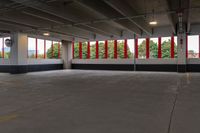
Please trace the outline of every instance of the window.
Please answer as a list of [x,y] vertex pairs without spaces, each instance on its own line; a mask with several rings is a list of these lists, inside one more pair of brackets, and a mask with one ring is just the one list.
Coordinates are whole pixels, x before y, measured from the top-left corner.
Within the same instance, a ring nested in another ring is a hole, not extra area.
[[36,39],[34,38],[28,38],[28,57],[31,58],[35,58],[36,56]]
[[87,59],[87,42],[83,42],[82,45],[82,59]]
[[0,58],[3,58],[3,38],[0,38]]
[[125,43],[124,45],[124,40],[118,40],[117,43],[117,52],[118,58],[122,58],[120,59],[124,58],[124,47]]
[[134,49],[135,43],[134,39],[128,39],[127,42],[128,47],[127,50],[128,58],[133,58],[134,56]]
[[10,37],[6,37],[2,39],[4,39],[4,58],[6,59],[10,58],[10,50],[11,50],[9,46],[8,48],[5,44],[5,40],[8,39],[12,39]]
[[50,59],[54,58],[59,59],[61,57],[61,53],[62,49],[61,42],[48,40],[32,38],[30,36],[28,39],[28,58],[32,58],[47,59],[45,58]]
[[199,36],[197,35],[190,35],[192,36],[188,36],[188,58],[199,58]]
[[171,37],[162,37],[162,42],[161,40],[162,45],[161,43],[162,51],[161,49],[162,53],[162,58],[171,58]]
[[103,41],[99,41],[99,59],[104,59],[105,55],[105,44],[104,46],[105,42]]
[[79,44],[80,43],[76,42],[74,44],[74,59],[79,59]]
[[[177,37],[171,36],[173,37],[167,37],[149,38],[131,39],[125,40],[127,39],[121,40],[95,41],[89,42],[90,46],[89,44],[88,46],[88,42],[83,43],[81,49],[79,47],[77,43],[74,45],[75,49],[74,48],[75,58],[79,58],[79,50],[83,51],[82,52],[83,59],[102,59],[107,58],[111,59],[118,58],[122,59],[127,58],[131,58],[135,57],[141,59],[145,59],[152,58],[150,59],[161,58],[177,58]],[[91,55],[88,57],[87,53]],[[137,43],[137,45],[134,44]]]
[[90,57],[91,59],[95,59],[96,57],[96,43],[97,42],[94,41],[90,42]]
[[51,46],[52,48],[52,41],[48,40],[46,40],[46,49],[45,47],[46,51],[45,54],[47,55],[45,56],[47,59],[51,59],[52,57],[52,51],[51,53],[52,49]]
[[52,50],[52,58],[59,59],[60,57],[60,52],[61,54],[60,47],[60,42],[56,41],[53,41]]
[[40,39],[37,39],[38,46],[37,53],[37,55],[38,53],[37,58],[41,58],[39,59],[44,58],[44,40]]
[[109,40],[108,43],[108,58],[113,59],[114,57],[114,40]]
[[150,58],[158,58],[158,38],[150,38],[149,48],[150,47],[149,49],[150,51]]
[[174,58],[177,58],[178,54],[177,56],[177,46],[178,48],[177,43],[178,45],[177,40],[177,36],[175,36],[174,39]]
[[144,39],[138,39],[138,55],[139,59],[145,59],[146,57],[146,40]]

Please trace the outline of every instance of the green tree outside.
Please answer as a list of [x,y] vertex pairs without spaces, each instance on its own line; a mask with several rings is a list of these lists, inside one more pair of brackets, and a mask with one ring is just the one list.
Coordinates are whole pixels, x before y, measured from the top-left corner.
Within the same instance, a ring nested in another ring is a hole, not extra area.
[[[5,52],[4,55],[4,59],[9,59],[10,57],[10,52]],[[2,53],[0,50],[0,58],[3,58]]]
[[[170,55],[171,49],[171,41],[170,39],[168,40],[163,42],[161,46],[162,54],[162,58],[171,58],[171,53]],[[152,40],[150,40],[150,58],[158,58],[158,44]],[[140,44],[139,44],[138,48],[138,52],[139,58],[146,58],[146,40],[145,40]],[[118,58],[124,58],[124,41],[118,41],[117,48]],[[113,41],[108,41],[108,58],[113,59],[114,57],[114,41],[112,40]],[[99,54],[99,59],[103,59],[105,55],[105,53],[104,42],[99,42],[99,48],[98,46]],[[96,45],[94,44],[92,45],[90,45],[90,59],[95,59],[96,57]],[[82,43],[82,59],[86,59],[87,57],[87,43],[85,42],[86,43]],[[75,59],[79,59],[79,43],[75,43],[74,48],[74,57]],[[127,50],[128,58],[132,58],[134,57],[133,52],[132,54],[128,46]],[[176,59],[177,57],[177,46],[175,43],[174,50],[174,55]]]
[[[162,58],[171,58],[171,41],[170,39],[166,41],[165,41],[161,44]],[[158,58],[158,45],[157,43],[152,41],[151,39],[150,42],[150,58]],[[138,50],[139,54],[139,58],[146,58],[146,40],[145,40],[140,44],[139,45]],[[176,59],[177,57],[177,46],[175,43],[174,48],[174,55]]]
[[[124,42],[122,41],[120,42],[118,42],[117,48],[118,58],[124,58]],[[108,41],[108,58],[113,59],[114,59],[114,41]],[[104,59],[105,57],[105,51],[104,42],[99,42],[99,48],[98,46],[99,54],[99,59]],[[90,59],[95,59],[96,57],[96,45],[94,44],[92,45],[90,45]],[[87,43],[85,42],[83,43],[82,44],[82,59],[87,59]],[[74,57],[75,59],[79,59],[79,43],[75,43],[74,46]],[[127,47],[127,50],[128,58],[134,57],[133,56],[129,48],[130,47]]]
[[[59,54],[58,53],[60,53],[60,57],[61,57],[62,50],[61,46],[59,43],[55,43],[53,46],[53,57],[52,54],[52,45],[47,51],[47,58],[52,59],[58,59],[59,58]],[[59,44],[60,46],[60,52],[58,52],[58,50]],[[43,57],[45,55],[39,55]]]

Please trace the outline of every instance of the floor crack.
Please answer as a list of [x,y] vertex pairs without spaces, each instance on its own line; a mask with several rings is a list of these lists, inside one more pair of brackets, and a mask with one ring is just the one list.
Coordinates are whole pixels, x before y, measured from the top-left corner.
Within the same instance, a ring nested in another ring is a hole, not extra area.
[[167,133],[170,133],[172,122],[173,117],[176,104],[178,97],[178,93],[176,93],[175,98],[173,103],[173,107],[170,114],[169,126],[168,127]]
[[178,97],[178,94],[181,92],[179,92],[182,86],[182,79],[183,81],[182,76],[181,74],[177,81],[177,88],[175,92],[175,97],[173,102],[173,106],[170,114],[170,118],[168,128],[167,133],[170,133],[172,125],[173,118],[176,105]]

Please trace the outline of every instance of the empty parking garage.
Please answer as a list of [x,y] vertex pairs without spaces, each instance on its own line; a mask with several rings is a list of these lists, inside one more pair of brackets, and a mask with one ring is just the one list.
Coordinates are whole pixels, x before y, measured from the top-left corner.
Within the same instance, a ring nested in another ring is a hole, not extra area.
[[199,17],[200,5],[200,1],[196,0],[102,0],[37,0],[33,1],[29,0],[2,0],[0,3],[0,51],[0,132],[5,133],[97,133],[186,133],[199,133],[200,112],[200,92],[199,88],[200,70],[200,21]]

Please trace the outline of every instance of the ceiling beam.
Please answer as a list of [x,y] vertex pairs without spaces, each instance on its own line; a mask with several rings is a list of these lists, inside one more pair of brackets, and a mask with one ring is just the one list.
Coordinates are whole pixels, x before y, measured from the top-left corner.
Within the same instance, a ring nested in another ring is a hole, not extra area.
[[189,33],[191,29],[191,16],[190,18],[191,14],[191,0],[187,0],[188,5],[187,3],[188,7],[187,14],[187,32]]
[[127,19],[117,19],[115,18],[120,18],[124,16],[121,15],[113,9],[109,7],[105,2],[105,5],[102,1],[98,0],[100,1],[83,0],[74,0],[75,2],[80,4],[86,8],[87,9],[92,11],[93,12],[100,14],[104,19],[100,20],[100,22],[104,22],[106,21],[113,24],[113,25],[117,27],[122,27],[124,31],[125,30],[133,34],[141,34],[141,30],[137,27],[138,26],[132,25],[128,22],[127,23]]
[[[75,27],[85,29],[89,29],[93,32],[98,31],[105,35],[109,36],[113,35],[117,37],[121,36],[120,35],[120,30],[116,29],[110,25],[110,26],[105,25],[105,23],[100,23],[96,24],[96,23],[90,21],[86,23],[87,22],[81,22],[77,23],[69,24],[69,22],[54,16],[41,12],[40,11],[27,9],[27,10],[22,11],[22,13],[23,13],[30,16],[41,19],[43,19],[43,20],[52,22],[56,24],[55,26],[51,26],[51,27],[58,28]],[[100,29],[104,28],[104,30],[102,30]]]
[[[80,21],[76,16],[72,15],[66,11],[59,9],[60,8],[50,6],[44,3],[38,1],[34,1],[34,2],[31,0],[11,0],[17,3],[19,3],[27,7],[31,7],[32,8],[55,16],[66,20],[72,23],[72,24]],[[109,37],[113,34],[108,33],[108,31],[94,27],[88,24],[82,24],[81,28],[88,30],[88,26],[90,29],[94,29],[90,32],[92,32],[105,36]],[[31,4],[29,3],[32,2]]]
[[[173,33],[176,33],[176,20],[174,18],[173,14],[167,14],[169,20]],[[166,0],[167,4],[166,2],[167,7],[166,11],[168,11],[172,10],[172,5],[174,1],[174,0],[173,1],[169,0]]]
[[[106,3],[121,14],[121,15],[126,16],[132,16],[137,15],[137,12],[132,9],[132,7],[127,4],[126,1],[116,0],[102,0]],[[132,19],[128,18],[129,21],[135,25],[144,32],[148,35],[152,35],[152,31],[151,27],[147,25],[147,23],[141,18],[133,20],[135,19]]]
[[[0,22],[1,23],[5,25],[11,26],[13,27],[8,29],[12,32],[16,31],[21,32],[40,32],[45,31],[45,27],[43,30],[37,30],[42,28],[40,27],[38,27],[34,25],[26,24],[25,24],[22,22],[17,21],[12,19],[13,20],[9,19],[2,19],[1,17]],[[81,29],[76,29],[72,28],[74,29],[59,29],[59,31],[58,33],[58,29],[49,29],[48,31],[52,33],[57,33],[55,34],[60,33],[62,33],[62,35],[66,35],[70,37],[74,37],[83,39],[87,40],[91,37],[93,36],[88,32],[85,31],[85,32]],[[0,29],[4,29],[5,26],[1,27],[1,26],[0,24]]]

